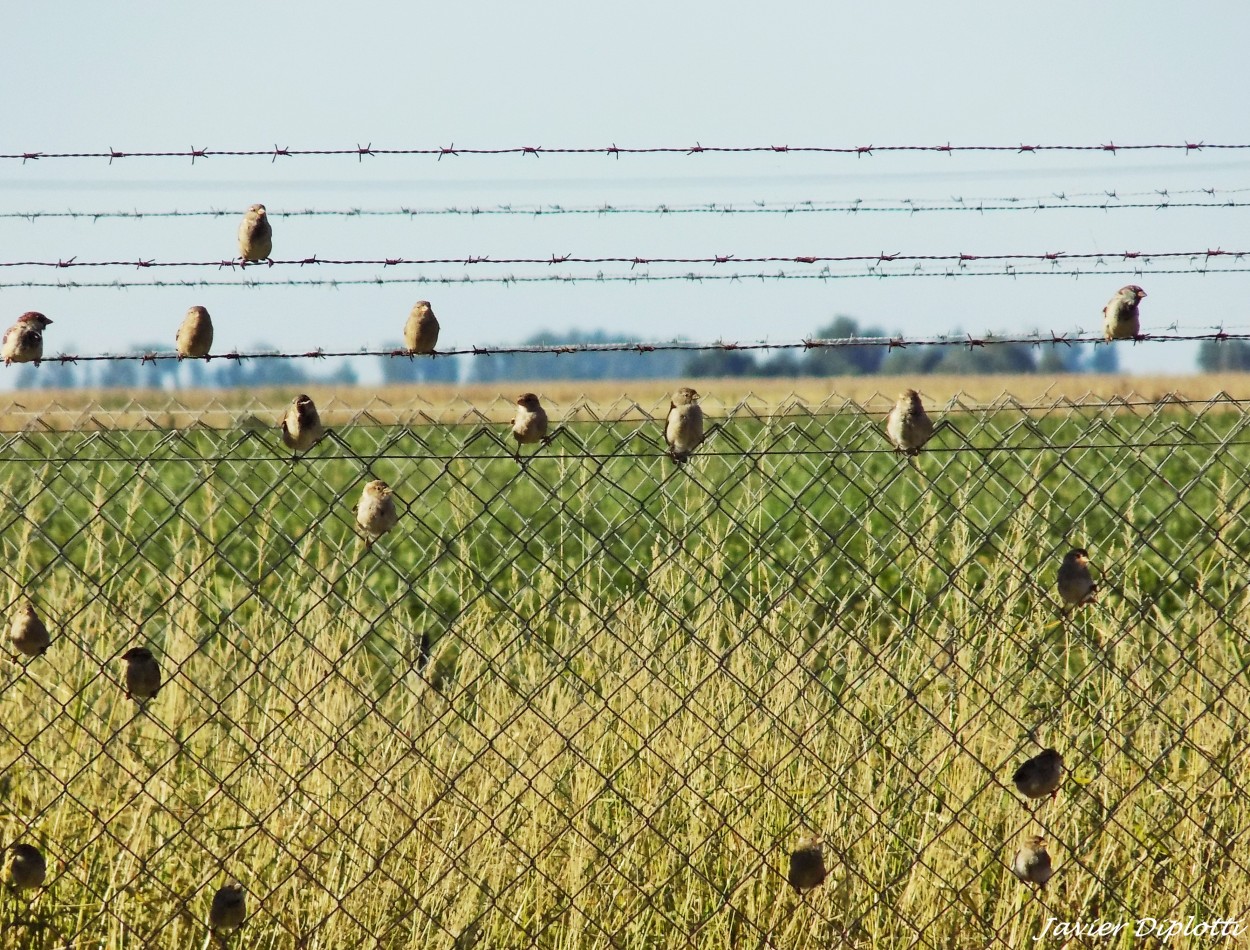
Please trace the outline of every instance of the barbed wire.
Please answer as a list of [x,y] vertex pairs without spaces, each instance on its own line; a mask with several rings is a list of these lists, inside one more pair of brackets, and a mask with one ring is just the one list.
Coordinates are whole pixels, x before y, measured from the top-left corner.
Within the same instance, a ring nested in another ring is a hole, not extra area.
[[609,274],[480,275],[395,277],[282,279],[274,280],[235,279],[229,280],[71,281],[0,281],[0,289],[57,289],[66,290],[95,289],[249,287],[332,287],[406,285],[446,286],[475,284],[514,285],[537,283],[585,284],[590,283],[730,282],[825,281],[856,279],[913,279],[989,277],[1082,277],[1234,274],[1250,272],[1250,267],[1130,268],[1086,269],[1079,268],[1019,269],[1011,265],[995,270],[979,270],[963,267],[957,269],[927,270],[918,264],[910,271],[890,272],[871,267],[865,270],[795,274],[783,271],[748,273],[741,272],[666,274],[635,273]]
[[[1005,335],[961,333],[929,337],[909,338],[902,335],[835,338],[815,338],[778,342],[695,341],[525,344],[521,345],[485,346],[474,345],[441,349],[431,354],[414,354],[402,348],[332,350],[321,347],[298,351],[231,351],[210,354],[209,359],[233,361],[277,359],[290,360],[365,357],[408,359],[466,356],[483,357],[506,355],[564,355],[594,353],[635,353],[641,355],[658,352],[763,351],[850,349],[962,348],[973,349],[1005,345],[1052,346],[1107,345],[1103,336],[1082,331],[1056,332]],[[132,362],[149,363],[182,359],[174,352],[145,351],[132,353],[84,355],[61,353],[43,358],[44,362],[76,364],[82,362]],[[1161,332],[1141,334],[1129,343],[1152,343],[1250,341],[1250,332],[1229,332],[1219,327],[1200,333]]]
[[353,147],[303,149],[277,146],[261,148],[219,149],[190,147],[184,150],[122,150],[51,152],[32,150],[0,154],[0,159],[28,162],[52,159],[106,159],[110,162],[127,158],[187,158],[193,161],[214,157],[268,157],[273,163],[279,158],[318,156],[355,156],[360,162],[366,157],[391,156],[430,156],[439,159],[469,155],[482,156],[600,155],[615,158],[625,155],[662,154],[682,155],[713,154],[831,154],[850,155],[860,158],[888,152],[945,154],[964,153],[999,153],[1032,154],[1044,152],[1099,152],[1113,155],[1121,151],[1182,151],[1187,154],[1209,150],[1247,150],[1250,144],[1193,142],[1187,140],[1179,143],[1133,144],[1036,144],[954,145],[950,143],[934,145],[791,146],[787,145],[713,146],[694,145],[623,147],[617,145],[580,147],[515,146],[478,148],[447,146],[404,148],[376,148],[370,143]]
[[[1127,198],[1153,195],[1155,199],[1147,202],[1123,201],[1114,192],[1088,193],[1104,200],[1098,203],[1072,202],[1073,198],[1086,196],[1058,194],[1034,197],[952,197],[948,199],[862,198],[833,201],[806,200],[783,202],[754,201],[745,203],[717,202],[690,204],[565,206],[558,204],[376,208],[361,208],[268,210],[269,218],[326,217],[522,216],[526,217],[563,216],[640,215],[644,216],[768,214],[775,215],[841,213],[845,214],[1050,211],[1057,210],[1153,210],[1197,208],[1232,209],[1250,207],[1250,203],[1229,199],[1218,201],[1173,201],[1167,190],[1123,195]],[[159,211],[50,211],[0,212],[0,219],[24,219],[32,222],[42,219],[131,219],[158,218],[237,218],[238,209],[181,210]],[[1173,192],[1178,195],[1204,193],[1214,197],[1215,188]],[[1242,193],[1250,189],[1229,189],[1222,193]]]
[[730,254],[696,257],[657,257],[623,256],[580,257],[569,254],[554,254],[546,258],[496,258],[489,255],[473,255],[455,258],[321,258],[315,255],[300,259],[246,262],[238,258],[201,261],[162,261],[140,258],[135,260],[79,261],[74,257],[52,261],[0,261],[0,268],[37,267],[65,269],[110,267],[159,268],[207,268],[228,269],[254,267],[356,266],[499,265],[624,264],[632,267],[657,265],[794,264],[929,262],[959,263],[1020,261],[1039,262],[1056,262],[1068,260],[1141,260],[1147,263],[1156,259],[1195,259],[1229,258],[1238,262],[1250,251],[1216,249],[1150,252],[1138,251],[1108,252],[1064,252],[971,254],[966,252],[935,254],[878,253],[841,255],[791,255],[741,256]]

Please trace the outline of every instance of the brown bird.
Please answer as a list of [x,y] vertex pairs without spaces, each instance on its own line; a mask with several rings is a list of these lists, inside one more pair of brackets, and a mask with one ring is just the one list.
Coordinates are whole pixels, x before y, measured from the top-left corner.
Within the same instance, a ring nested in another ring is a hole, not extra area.
[[521,456],[520,446],[524,444],[547,443],[548,417],[536,394],[528,392],[520,395],[515,402],[517,407],[512,426],[512,434],[517,443],[517,459]]
[[683,387],[674,394],[666,420],[665,437],[670,455],[676,463],[680,464],[686,461],[702,441],[704,436],[704,420],[702,410],[698,403],[699,395],[693,388]]
[[823,852],[823,839],[818,835],[801,837],[789,858],[788,882],[800,893],[805,889],[814,888],[821,884],[827,876]]
[[1064,768],[1064,757],[1054,748],[1047,748],[1037,755],[1027,760],[1018,767],[1014,773],[1012,779],[1017,789],[1028,798],[1035,799],[1050,795],[1052,799],[1056,797]]
[[1103,324],[1104,336],[1107,341],[1122,339],[1134,339],[1140,334],[1139,306],[1140,300],[1148,295],[1139,285],[1126,285],[1120,289],[1104,308],[1104,320]]
[[383,480],[373,480],[365,485],[358,503],[356,516],[357,522],[366,535],[366,543],[370,544],[385,534],[395,526],[398,520],[398,514],[392,489]]
[[120,657],[125,661],[124,679],[127,698],[137,701],[141,706],[157,695],[161,686],[161,671],[158,663],[151,651],[145,647],[133,647]]
[[14,324],[6,330],[0,345],[0,353],[3,357],[6,367],[15,362],[33,362],[37,367],[42,360],[43,350],[43,330],[54,322],[40,312],[28,311],[19,316]]
[[404,342],[408,354],[434,354],[438,339],[440,326],[428,300],[420,300],[413,306],[404,328]]
[[40,887],[46,879],[47,867],[46,861],[39,849],[32,845],[23,843],[16,843],[9,846],[4,868],[4,876],[7,883],[15,889],[20,890]]
[[238,238],[240,257],[246,262],[255,262],[270,259],[272,248],[272,230],[264,204],[254,204],[248,209],[239,227]]
[[300,394],[295,398],[287,409],[281,422],[282,441],[294,453],[306,452],[316,444],[325,434],[317,409],[312,399],[307,394]]
[[1058,571],[1057,585],[1060,596],[1065,606],[1065,611],[1069,608],[1095,602],[1098,586],[1093,579],[1088,555],[1085,549],[1077,548],[1069,551],[1064,557]]
[[246,917],[246,892],[242,884],[232,880],[217,890],[213,897],[209,914],[209,927],[215,933],[221,931],[234,931],[241,927]]
[[214,332],[212,321],[206,307],[196,305],[189,308],[176,334],[175,343],[179,361],[188,358],[203,358],[207,361],[212,347]]
[[1051,877],[1053,872],[1050,857],[1045,847],[1045,839],[1037,835],[1029,837],[1026,843],[1017,853],[1011,867],[1012,872],[1021,882],[1036,884],[1042,888]]
[[13,645],[20,653],[28,657],[39,657],[49,648],[51,638],[48,630],[36,613],[32,603],[27,602],[24,607],[15,612],[12,618],[10,628],[10,638]]
[[922,447],[933,436],[934,426],[925,410],[918,392],[913,389],[907,389],[900,394],[886,421],[886,431],[889,441],[894,445],[896,452],[904,453],[910,456],[918,455]]

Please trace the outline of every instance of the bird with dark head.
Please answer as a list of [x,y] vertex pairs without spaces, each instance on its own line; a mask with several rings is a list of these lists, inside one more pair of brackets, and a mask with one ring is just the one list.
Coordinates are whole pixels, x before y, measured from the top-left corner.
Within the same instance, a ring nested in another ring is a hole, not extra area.
[[142,706],[149,700],[156,697],[161,687],[161,672],[158,662],[150,650],[145,647],[133,647],[125,652],[121,658],[125,663],[124,680],[127,697],[136,701]]
[[1030,758],[1020,765],[1013,774],[1012,779],[1018,791],[1030,799],[1036,799],[1049,795],[1052,799],[1057,796],[1064,768],[1064,757],[1054,748],[1047,748],[1037,755]]
[[1074,548],[1065,555],[1059,568],[1057,578],[1057,588],[1065,610],[1094,602],[1099,587],[1093,578],[1087,550],[1080,548]]
[[40,887],[46,881],[47,867],[46,860],[40,850],[32,845],[18,842],[9,846],[4,866],[4,877],[9,886],[18,891]]
[[230,881],[215,892],[211,903],[209,915],[209,927],[215,933],[235,931],[242,926],[246,918],[246,891],[242,884],[237,881]]
[[19,316],[14,324],[7,329],[0,344],[0,352],[7,367],[13,363],[33,362],[36,366],[41,363],[43,352],[43,331],[54,322],[41,313],[33,311],[28,311]]
[[326,434],[314,401],[306,394],[298,394],[286,410],[280,424],[283,442],[295,455],[308,451]]
[[823,852],[823,840],[820,835],[808,835],[800,838],[789,857],[788,882],[799,892],[817,887],[824,881],[827,875]]

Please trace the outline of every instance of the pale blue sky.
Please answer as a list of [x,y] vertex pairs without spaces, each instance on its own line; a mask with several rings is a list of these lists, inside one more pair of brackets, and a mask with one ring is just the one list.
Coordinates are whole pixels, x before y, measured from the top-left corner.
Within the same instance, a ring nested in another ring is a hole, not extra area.
[[[1211,142],[1250,142],[1244,45],[1250,14],[1245,4],[933,3],[764,5],[733,3],[306,3],[295,4],[24,4],[6,11],[0,151],[382,146],[820,145]],[[260,200],[275,214],[275,257],[668,256],[1163,250],[1247,247],[1246,212],[1238,209],[928,215],[282,219],[282,209],[561,203],[571,205],[928,198],[1250,187],[1250,154],[1197,153],[990,155],[521,157],[262,159],[67,160],[0,164],[0,211],[238,209]],[[205,304],[215,317],[219,350],[267,342],[296,348],[347,348],[393,342],[414,299],[429,297],[442,321],[444,346],[513,342],[541,329],[598,328],[644,338],[797,340],[840,313],[916,336],[952,330],[1095,330],[1104,301],[1129,278],[1107,277],[706,284],[95,290],[2,288],[0,318],[38,308],[54,319],[48,349],[97,352],[168,339],[189,304]],[[0,259],[216,259],[234,254],[235,215],[225,218],[0,221]],[[1249,275],[1145,276],[1144,329],[1250,326],[1242,304]],[[1122,366],[1144,372],[1190,365],[1194,348],[1145,344],[1121,349]],[[0,279],[145,279],[148,272],[4,270]],[[311,276],[370,277],[380,268],[320,269]],[[158,275],[215,278],[215,271]],[[460,274],[449,264],[424,273]]]

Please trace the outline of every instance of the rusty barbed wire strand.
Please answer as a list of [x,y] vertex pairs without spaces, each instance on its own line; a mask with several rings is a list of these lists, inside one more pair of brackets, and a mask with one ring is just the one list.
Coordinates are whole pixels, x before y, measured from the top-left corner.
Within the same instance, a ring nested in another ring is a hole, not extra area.
[[446,146],[404,148],[373,147],[371,142],[353,147],[303,149],[286,147],[219,149],[190,147],[184,150],[120,150],[109,146],[107,151],[77,151],[55,152],[28,150],[0,154],[0,159],[27,162],[54,159],[106,159],[110,162],[127,158],[187,158],[193,161],[215,157],[268,157],[273,163],[279,158],[321,156],[349,156],[362,161],[366,157],[391,156],[427,156],[439,159],[469,155],[484,156],[600,155],[619,159],[620,155],[777,154],[832,154],[864,157],[879,153],[927,153],[952,155],[956,153],[992,153],[1035,154],[1045,152],[1098,152],[1114,155],[1121,151],[1179,151],[1189,154],[1206,150],[1247,150],[1250,144],[1230,143],[1211,143],[1185,140],[1179,143],[1117,144],[1112,141],[1096,144],[1027,144],[956,145],[952,144],[922,145],[795,146],[787,145],[705,146],[697,141],[692,145],[630,147],[617,145],[580,147],[558,146],[457,147],[454,143]]
[[1007,253],[976,254],[964,252],[937,254],[878,253],[842,255],[789,255],[743,256],[728,254],[699,257],[658,257],[622,256],[578,257],[571,254],[554,254],[546,258],[495,258],[490,255],[440,258],[322,258],[315,255],[300,259],[245,262],[239,258],[202,261],[162,261],[140,258],[135,260],[79,261],[74,257],[52,261],[0,261],[0,268],[35,267],[65,269],[72,268],[133,267],[138,269],[157,268],[207,268],[228,269],[254,267],[354,266],[501,265],[624,264],[632,267],[657,265],[791,264],[930,262],[958,263],[1019,261],[1054,262],[1069,260],[1141,260],[1148,263],[1153,260],[1230,258],[1236,262],[1248,255],[1250,251],[1209,248],[1202,250],[1172,251],[1075,252]]
[[[560,204],[374,208],[349,208],[268,210],[269,218],[326,217],[403,217],[450,216],[454,217],[509,216],[519,217],[628,215],[651,216],[690,215],[749,215],[919,213],[1080,210],[1236,209],[1250,207],[1250,203],[1228,199],[1217,201],[1173,201],[1171,195],[1199,194],[1216,195],[1216,188],[1170,192],[1166,190],[1125,194],[1123,199],[1151,195],[1153,201],[1125,201],[1114,193],[1057,194],[1029,197],[952,197],[948,199],[865,198],[832,201],[807,200],[783,202],[754,201],[687,204],[566,206]],[[205,210],[125,211],[50,211],[0,212],[0,219],[21,219],[33,222],[43,219],[119,219],[219,217],[236,218],[238,209],[209,209]],[[1100,196],[1100,203],[1073,202],[1073,197]],[[1250,189],[1225,189],[1222,194],[1243,193]]]
[[[335,350],[323,348],[289,351],[230,351],[211,353],[209,359],[233,361],[276,359],[289,360],[365,357],[416,359],[462,356],[484,357],[504,355],[565,355],[591,353],[635,353],[642,355],[658,352],[763,351],[846,349],[966,348],[971,349],[1006,345],[1051,346],[1108,345],[1102,336],[1082,331],[1056,332],[1006,335],[960,333],[916,338],[899,335],[877,337],[815,338],[781,342],[693,341],[540,344],[468,346],[441,349],[431,354],[414,354],[402,348]],[[182,359],[175,352],[144,351],[130,353],[85,355],[61,353],[43,356],[43,362],[69,364],[84,362],[132,362],[149,363]],[[1166,332],[1142,334],[1127,343],[1153,343],[1250,341],[1250,332],[1229,332],[1219,327],[1197,333]],[[189,362],[197,362],[199,358],[184,358]]]
[[926,270],[918,263],[911,271],[887,272],[871,267],[862,271],[836,273],[826,270],[816,273],[794,274],[783,271],[751,273],[743,272],[667,274],[638,273],[579,275],[575,274],[458,276],[377,277],[352,279],[332,278],[261,280],[238,279],[234,280],[68,281],[0,281],[0,289],[24,288],[74,290],[78,289],[189,288],[224,287],[340,287],[374,285],[428,285],[446,286],[472,284],[505,285],[539,283],[586,284],[678,282],[817,281],[868,279],[1007,277],[1085,277],[1234,274],[1250,272],[1250,267],[1130,268],[1087,269],[1054,267],[1040,270],[1022,270],[1009,265],[1003,269],[981,270],[964,267],[956,269]]

